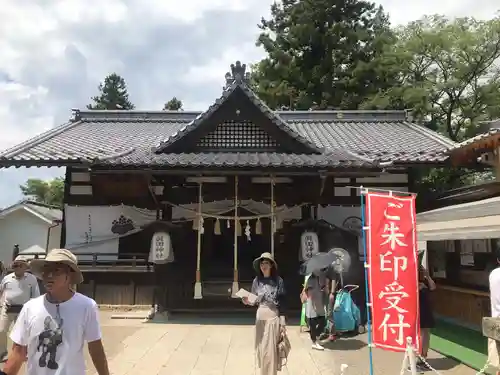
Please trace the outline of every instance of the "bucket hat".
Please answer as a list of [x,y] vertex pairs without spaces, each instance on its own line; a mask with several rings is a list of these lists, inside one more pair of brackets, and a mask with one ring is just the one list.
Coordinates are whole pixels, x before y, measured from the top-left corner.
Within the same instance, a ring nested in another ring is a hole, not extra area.
[[71,284],[79,284],[83,282],[83,275],[81,271],[78,266],[77,257],[73,253],[66,249],[52,249],[47,255],[44,259],[35,259],[30,262],[31,273],[35,276],[40,279],[42,278],[43,270],[44,266],[49,263],[59,263],[64,264],[70,267],[73,272],[72,273]]
[[22,255],[18,255],[12,262],[12,266],[14,266],[16,264],[23,264],[27,266],[29,262],[29,258],[26,256]]
[[271,262],[277,270],[278,267],[276,262],[274,259],[274,258],[271,253],[267,252],[264,252],[257,258],[253,261],[253,266],[256,272],[259,272],[260,270],[260,262],[263,260],[267,260]]

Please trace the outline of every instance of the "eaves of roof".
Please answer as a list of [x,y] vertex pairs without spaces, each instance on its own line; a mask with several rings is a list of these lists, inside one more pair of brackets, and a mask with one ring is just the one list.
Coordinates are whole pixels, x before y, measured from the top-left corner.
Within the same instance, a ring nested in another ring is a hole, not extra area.
[[[109,158],[117,160],[133,151],[134,155],[153,153],[160,142],[171,137],[187,126],[200,112],[193,112],[88,111],[82,112],[78,120],[55,128],[23,143],[0,153],[0,167],[19,166],[89,166],[96,161]],[[277,113],[289,131],[299,135],[320,150],[324,150],[323,154],[335,153],[341,150],[356,156],[377,162],[392,162],[402,164],[422,163],[435,165],[444,163],[448,157],[446,151],[457,144],[450,140],[420,125],[406,121],[401,111],[323,111],[301,112],[286,111]],[[184,161],[187,154],[176,154],[168,157]],[[207,160],[205,153],[199,153],[198,160]]]

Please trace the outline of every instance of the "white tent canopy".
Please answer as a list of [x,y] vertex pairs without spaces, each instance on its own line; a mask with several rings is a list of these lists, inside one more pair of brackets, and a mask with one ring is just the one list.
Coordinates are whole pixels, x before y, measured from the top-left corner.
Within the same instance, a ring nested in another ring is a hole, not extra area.
[[417,214],[417,233],[419,241],[465,240],[470,239],[483,239],[500,238],[500,197],[496,197],[478,201],[450,206]]
[[35,258],[35,255],[38,255],[39,258],[44,258],[46,254],[46,253],[45,249],[36,244],[20,251],[19,254],[21,257],[27,260],[31,260]]

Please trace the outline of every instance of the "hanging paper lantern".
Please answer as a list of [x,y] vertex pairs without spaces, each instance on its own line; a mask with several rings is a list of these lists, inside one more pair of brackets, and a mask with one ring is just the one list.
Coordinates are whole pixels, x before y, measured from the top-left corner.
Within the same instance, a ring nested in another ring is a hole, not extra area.
[[149,255],[149,262],[156,264],[163,264],[175,261],[174,260],[174,255],[172,249],[171,239],[169,234],[165,232],[156,232],[152,237]]
[[221,234],[221,230],[220,223],[219,219],[217,218],[215,222],[214,229],[214,233],[215,235],[219,235]]
[[317,233],[308,231],[302,233],[301,238],[301,261],[308,261],[311,257],[319,252],[319,241]]

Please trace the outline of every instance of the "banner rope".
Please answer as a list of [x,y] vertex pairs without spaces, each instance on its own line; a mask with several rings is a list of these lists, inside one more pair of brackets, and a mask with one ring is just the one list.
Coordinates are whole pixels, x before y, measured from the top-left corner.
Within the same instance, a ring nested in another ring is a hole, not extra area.
[[[444,375],[436,369],[432,367],[424,357],[415,349],[414,350],[415,354],[418,359],[423,363],[433,372],[438,375]],[[488,360],[487,360],[483,367],[477,372],[476,371],[475,375],[479,375],[486,374],[486,370],[490,367],[490,364]]]
[[[303,203],[293,207],[282,209],[273,213],[269,213],[257,215],[238,216],[239,221],[266,218],[275,216],[279,216],[285,213],[301,207],[308,203]],[[204,217],[213,218],[227,220],[234,220],[235,216],[219,215],[201,212],[201,216]],[[179,208],[188,212],[197,213],[197,211],[187,208],[181,206],[167,201],[162,201],[165,203],[175,208]],[[243,205],[241,208],[245,208]]]

